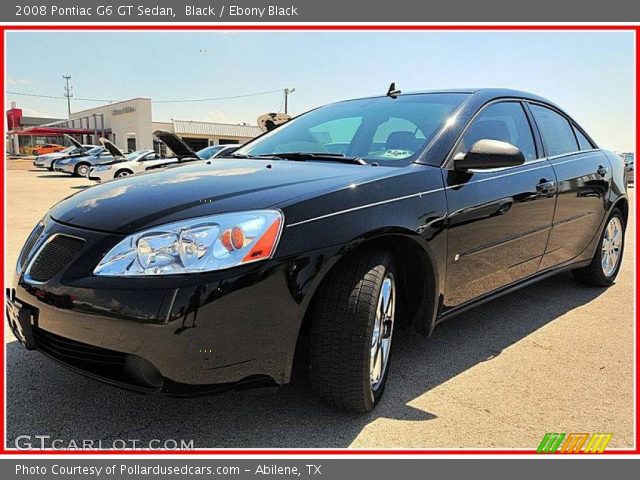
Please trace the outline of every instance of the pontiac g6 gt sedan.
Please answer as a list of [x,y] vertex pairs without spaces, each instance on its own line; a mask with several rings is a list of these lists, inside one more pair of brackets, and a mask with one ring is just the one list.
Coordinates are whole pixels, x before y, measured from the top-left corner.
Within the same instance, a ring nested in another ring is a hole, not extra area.
[[230,158],[128,177],[85,190],[55,205],[29,236],[18,261],[14,287],[7,292],[8,317],[13,332],[28,349],[35,349],[70,368],[103,381],[142,392],[214,392],[231,388],[287,384],[294,362],[305,362],[313,392],[325,402],[354,412],[370,411],[380,400],[388,379],[394,332],[398,327],[429,334],[438,323],[483,302],[569,268],[581,283],[611,286],[620,268],[628,210],[623,163],[619,155],[600,149],[581,127],[559,107],[538,96],[511,90],[491,89],[400,94],[339,102],[308,112],[247,143]]

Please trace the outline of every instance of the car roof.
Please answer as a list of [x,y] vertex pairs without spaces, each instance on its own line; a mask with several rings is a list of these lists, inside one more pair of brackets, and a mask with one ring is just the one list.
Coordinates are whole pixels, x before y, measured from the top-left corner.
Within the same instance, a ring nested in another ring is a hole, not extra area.
[[[518,98],[541,102],[551,105],[558,108],[554,103],[538,95],[521,90],[504,88],[455,88],[453,89],[444,89],[402,92],[399,96],[434,94],[468,94],[476,99],[484,102],[502,98]],[[358,100],[378,98],[383,98],[388,95],[371,96],[344,100],[341,102],[346,102],[354,100]]]

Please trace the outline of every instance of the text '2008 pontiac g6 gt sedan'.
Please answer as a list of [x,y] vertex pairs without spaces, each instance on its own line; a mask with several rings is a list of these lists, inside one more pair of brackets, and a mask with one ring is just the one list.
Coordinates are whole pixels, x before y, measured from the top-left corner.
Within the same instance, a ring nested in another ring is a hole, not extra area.
[[599,148],[581,127],[559,107],[537,96],[513,90],[488,89],[405,94],[394,90],[385,96],[340,102],[310,111],[251,141],[228,158],[123,178],[82,191],[54,206],[32,232],[19,257],[14,287],[7,291],[8,318],[13,332],[28,349],[35,349],[77,371],[109,383],[142,392],[193,393],[288,383],[294,362],[305,362],[313,391],[325,402],[352,411],[370,411],[381,398],[388,376],[394,330],[401,328],[428,335],[438,323],[474,305],[569,268],[580,282],[603,286],[612,285],[620,267],[628,210],[623,163],[619,156]]

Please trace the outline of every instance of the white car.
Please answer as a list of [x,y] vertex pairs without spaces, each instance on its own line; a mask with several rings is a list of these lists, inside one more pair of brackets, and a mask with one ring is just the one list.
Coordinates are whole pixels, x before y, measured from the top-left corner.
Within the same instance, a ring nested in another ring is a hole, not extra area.
[[173,157],[164,158],[154,151],[149,149],[139,150],[125,155],[120,149],[107,139],[100,138],[100,142],[113,155],[113,160],[99,163],[92,167],[87,174],[88,179],[101,182],[134,174],[195,160],[201,160],[195,152],[191,149],[178,137],[170,132],[156,131],[154,135],[167,144],[174,153]]
[[154,150],[147,149],[132,152],[121,157],[115,157],[112,161],[101,163],[91,167],[87,175],[88,179],[101,182],[130,175],[137,173],[143,172],[152,167],[166,163],[167,159],[162,159]]

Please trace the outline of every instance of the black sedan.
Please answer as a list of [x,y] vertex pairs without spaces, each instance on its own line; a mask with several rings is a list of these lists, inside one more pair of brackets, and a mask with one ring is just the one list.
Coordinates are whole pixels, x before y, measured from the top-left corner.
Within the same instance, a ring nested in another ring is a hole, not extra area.
[[35,349],[70,368],[103,381],[142,392],[201,393],[251,386],[282,385],[289,381],[294,362],[305,362],[313,391],[325,402],[352,411],[369,411],[380,400],[387,381],[395,328],[429,335],[438,323],[478,304],[570,268],[578,281],[597,286],[612,285],[620,268],[628,210],[624,164],[619,155],[600,149],[581,127],[559,107],[537,96],[513,90],[488,89],[404,94],[395,90],[385,96],[334,103],[302,115],[249,142],[229,158],[129,177],[84,190],[54,206],[29,236],[18,261],[14,287],[7,291],[8,320],[14,333],[28,349]]

